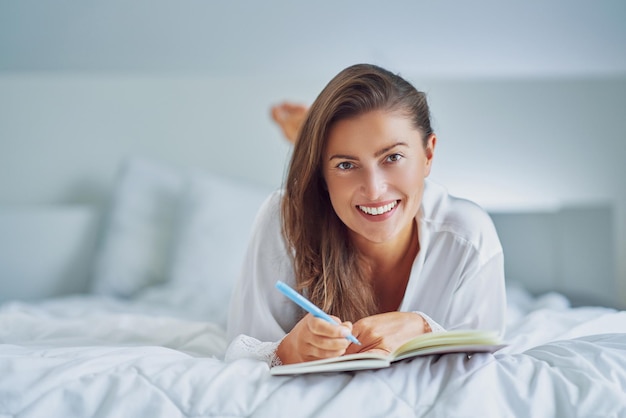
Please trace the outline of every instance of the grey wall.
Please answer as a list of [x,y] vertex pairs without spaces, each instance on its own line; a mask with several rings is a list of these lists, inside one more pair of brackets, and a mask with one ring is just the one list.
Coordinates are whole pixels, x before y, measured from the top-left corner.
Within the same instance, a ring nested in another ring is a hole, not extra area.
[[476,200],[491,211],[536,211],[581,206],[610,206],[614,245],[602,249],[614,255],[613,277],[606,282],[626,301],[626,54],[626,3],[619,1],[583,2],[481,2],[451,6],[418,1],[362,2],[319,3],[271,2],[76,1],[43,2],[0,0],[0,204],[17,206],[37,204],[80,203],[104,205],[118,163],[129,154],[147,156],[185,167],[200,167],[271,186],[279,187],[290,150],[268,118],[269,105],[286,98],[310,103],[328,79],[344,66],[361,61],[374,62],[402,74],[428,93],[439,138],[433,178],[447,185],[453,193]]
[[282,77],[293,75],[328,78],[341,68],[358,61],[376,61],[410,74],[452,76],[551,76],[620,73],[626,68],[626,57],[624,53],[626,4],[620,0],[550,0],[515,0],[504,3],[496,0],[475,0],[471,2],[437,2],[422,0],[347,0],[292,1],[288,0],[245,1],[165,0],[91,0],[58,0],[50,3],[37,0],[0,0],[0,71],[63,71],[135,73],[208,73],[214,75],[272,75]]

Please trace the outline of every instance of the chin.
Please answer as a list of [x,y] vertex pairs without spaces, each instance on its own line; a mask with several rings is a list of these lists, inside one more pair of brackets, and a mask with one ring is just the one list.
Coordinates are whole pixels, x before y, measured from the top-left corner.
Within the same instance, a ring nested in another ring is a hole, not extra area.
[[369,231],[362,230],[358,231],[352,230],[352,233],[360,238],[372,243],[377,244],[383,244],[394,239],[398,235],[398,231],[373,231],[369,230]]

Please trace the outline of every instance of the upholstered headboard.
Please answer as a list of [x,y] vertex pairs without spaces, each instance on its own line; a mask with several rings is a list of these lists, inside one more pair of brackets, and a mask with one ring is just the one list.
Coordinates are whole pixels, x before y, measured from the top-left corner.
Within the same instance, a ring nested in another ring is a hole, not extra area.
[[[494,212],[490,214],[497,228],[505,253],[505,267],[507,281],[520,284],[536,294],[552,291],[563,293],[576,305],[587,304],[611,306],[619,305],[616,277],[616,259],[613,242],[613,210],[607,206],[590,207],[570,207],[550,212]],[[12,299],[35,299],[67,294],[88,292],[93,288],[91,283],[97,251],[102,251],[102,234],[106,226],[97,208],[82,206],[51,206],[31,208],[0,208],[0,302]],[[241,213],[237,216],[246,218],[246,225],[251,223],[255,211],[267,190],[263,190],[253,198],[248,197],[250,214]],[[206,239],[194,239],[195,245],[209,245],[213,259],[237,260],[217,254],[224,245],[211,246]],[[242,252],[247,237],[241,226],[236,233],[242,237],[229,237],[231,241],[242,244],[229,250]],[[251,189],[245,189],[240,185],[235,185],[241,192],[231,194],[231,200],[248,195]],[[221,184],[220,180],[214,179],[210,190],[192,189],[204,196]],[[185,247],[186,258],[201,255],[202,250],[193,248]],[[203,207],[203,212],[216,210],[209,199]],[[145,242],[153,242],[143,228],[141,232]],[[225,225],[219,233],[236,230]],[[132,190],[135,202],[138,194],[136,188]],[[222,189],[235,183],[226,181]],[[193,263],[190,271],[199,271]],[[137,214],[146,222],[145,215]],[[188,212],[185,217],[194,219]],[[123,277],[116,271],[115,277]],[[134,211],[138,204],[133,203]]]
[[574,305],[598,304],[609,306],[619,306],[619,290],[616,280],[616,260],[614,240],[614,216],[612,208],[608,206],[589,206],[585,207],[565,207],[559,210],[547,212],[527,212],[491,213],[504,249],[506,277],[508,281],[520,283],[533,293],[543,293],[549,291],[557,291],[566,295]]

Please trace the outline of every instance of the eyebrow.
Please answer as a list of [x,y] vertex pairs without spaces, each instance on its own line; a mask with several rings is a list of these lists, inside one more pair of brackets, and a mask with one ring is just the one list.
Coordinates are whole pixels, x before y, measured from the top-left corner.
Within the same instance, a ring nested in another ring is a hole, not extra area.
[[[374,154],[375,157],[379,157],[384,154],[397,147],[400,146],[408,147],[408,144],[404,142],[397,142],[393,144],[382,149],[378,151]],[[345,154],[335,154],[329,157],[329,161],[335,159],[342,159],[357,160],[358,158],[357,157]]]

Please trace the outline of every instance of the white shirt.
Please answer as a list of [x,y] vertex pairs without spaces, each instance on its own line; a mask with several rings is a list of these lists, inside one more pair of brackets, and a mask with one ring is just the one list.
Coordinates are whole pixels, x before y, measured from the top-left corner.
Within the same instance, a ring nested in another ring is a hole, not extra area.
[[[423,315],[433,330],[473,329],[496,330],[501,336],[504,332],[506,304],[502,247],[491,219],[483,209],[470,201],[453,197],[442,187],[427,179],[420,209],[416,218],[418,225],[419,251],[414,261],[405,293],[398,311],[416,311]],[[228,321],[228,335],[231,340],[241,334],[255,339],[234,340],[226,359],[233,359],[248,354],[271,361],[271,352],[278,344],[259,346],[257,351],[254,341],[277,343],[295,326],[302,314],[301,309],[273,287],[278,279],[295,288],[295,278],[292,263],[281,231],[280,208],[282,192],[276,191],[265,201],[258,213],[240,277],[232,296]]]

